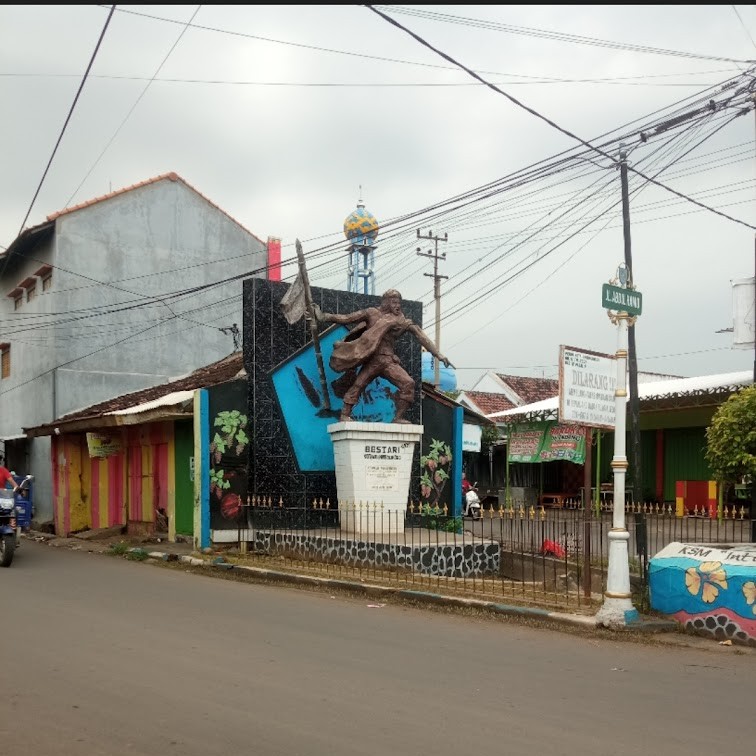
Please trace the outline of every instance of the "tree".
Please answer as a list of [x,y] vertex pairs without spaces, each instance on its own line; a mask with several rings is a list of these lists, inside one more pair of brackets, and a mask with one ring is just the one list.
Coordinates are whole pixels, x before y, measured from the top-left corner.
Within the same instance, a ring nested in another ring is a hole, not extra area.
[[487,450],[489,446],[493,445],[500,437],[499,428],[493,423],[484,425],[482,429],[481,448]]
[[706,459],[717,481],[729,483],[746,482],[742,479],[756,480],[756,385],[752,385],[732,395],[718,408],[706,433],[707,440]]

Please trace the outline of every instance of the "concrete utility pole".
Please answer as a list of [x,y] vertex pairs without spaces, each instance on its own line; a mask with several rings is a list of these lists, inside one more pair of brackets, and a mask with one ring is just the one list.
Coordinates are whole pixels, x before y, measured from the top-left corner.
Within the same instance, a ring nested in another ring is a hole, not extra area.
[[[633,500],[642,502],[643,496],[642,462],[639,401],[638,388],[638,374],[635,325],[631,322],[628,328],[628,367],[629,389],[630,429],[630,469],[632,474],[633,488]],[[620,144],[620,171],[623,221],[624,253],[624,260],[629,276],[628,286],[633,286],[633,274],[630,227],[630,218],[627,159],[628,154],[624,146]]]
[[[423,275],[434,278],[435,322],[435,344],[437,352],[441,354],[440,339],[440,304],[441,300],[440,283],[441,279],[447,279],[449,276],[439,275],[438,270],[438,265],[439,259],[446,260],[446,253],[438,254],[438,241],[448,242],[448,235],[446,232],[443,237],[433,235],[432,231],[428,231],[427,235],[422,235],[419,229],[417,231],[417,238],[435,242],[435,251],[422,252],[420,247],[417,248],[417,255],[432,258],[434,265],[434,270],[433,274],[426,273]],[[438,391],[440,384],[440,371],[439,360],[434,357],[434,386]]]

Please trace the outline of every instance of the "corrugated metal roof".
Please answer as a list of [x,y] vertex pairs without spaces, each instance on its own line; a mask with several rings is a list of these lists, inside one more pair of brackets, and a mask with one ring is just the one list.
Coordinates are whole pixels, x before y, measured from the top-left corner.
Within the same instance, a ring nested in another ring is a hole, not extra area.
[[193,399],[194,391],[180,391],[171,393],[159,398],[149,401],[127,408],[106,413],[104,414],[117,416],[139,414],[156,408],[177,405]]
[[[639,400],[648,400],[673,396],[685,396],[696,392],[709,391],[730,387],[750,385],[753,381],[753,375],[751,371],[739,371],[739,372],[675,379],[670,379],[639,384],[638,389]],[[558,395],[529,405],[525,405],[509,410],[489,414],[488,417],[492,419],[510,417],[523,414],[535,414],[558,410],[559,400]]]

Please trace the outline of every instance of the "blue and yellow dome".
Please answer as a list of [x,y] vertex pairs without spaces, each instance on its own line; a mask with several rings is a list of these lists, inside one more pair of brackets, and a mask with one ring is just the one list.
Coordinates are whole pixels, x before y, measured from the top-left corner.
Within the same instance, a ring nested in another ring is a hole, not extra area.
[[347,239],[356,244],[365,245],[373,245],[379,230],[379,226],[377,220],[370,212],[366,210],[363,203],[359,202],[356,209],[344,220],[344,233]]

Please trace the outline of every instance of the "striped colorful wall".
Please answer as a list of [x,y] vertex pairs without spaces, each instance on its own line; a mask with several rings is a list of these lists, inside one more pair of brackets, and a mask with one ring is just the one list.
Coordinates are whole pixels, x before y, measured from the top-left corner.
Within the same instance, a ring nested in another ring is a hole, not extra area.
[[124,447],[119,453],[106,458],[90,458],[85,434],[64,434],[52,438],[53,488],[53,501],[56,532],[64,535],[85,530],[128,525],[148,532],[154,529],[161,509],[172,524],[175,520],[175,447],[173,422],[161,422],[119,429]]

